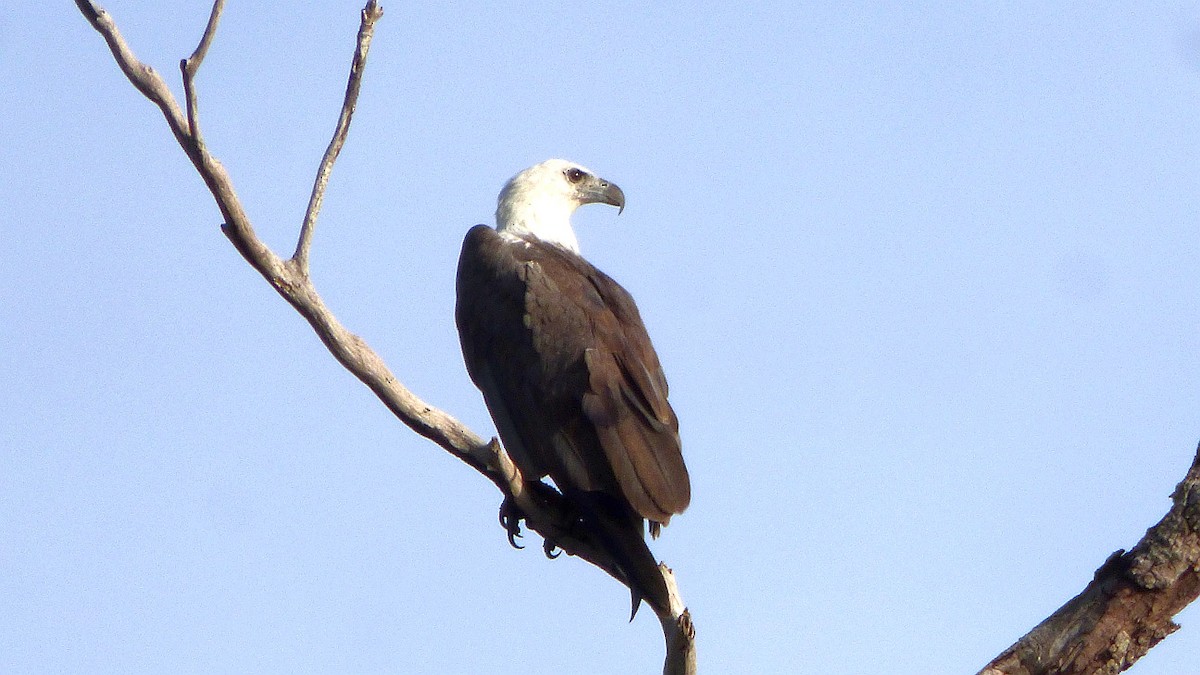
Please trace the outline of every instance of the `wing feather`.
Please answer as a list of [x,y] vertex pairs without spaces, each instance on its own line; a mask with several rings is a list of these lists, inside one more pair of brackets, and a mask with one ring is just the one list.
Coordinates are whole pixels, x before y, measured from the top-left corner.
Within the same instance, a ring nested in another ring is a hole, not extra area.
[[638,515],[663,524],[690,502],[690,481],[682,457],[677,418],[669,405],[667,381],[632,297],[617,283],[582,258],[559,247],[536,243],[512,244],[484,225],[469,231],[460,260],[457,317],[467,368],[484,395],[503,440],[526,476],[533,479],[549,474],[564,490],[600,491],[623,497]]
[[589,375],[589,392],[585,396],[585,413],[596,427],[597,435],[622,490],[637,511],[652,521],[667,523],[671,515],[682,512],[690,501],[690,480],[682,456],[677,419],[668,401],[668,386],[659,361],[632,297],[615,281],[590,265],[588,279],[604,308],[593,317],[594,343],[586,358]]

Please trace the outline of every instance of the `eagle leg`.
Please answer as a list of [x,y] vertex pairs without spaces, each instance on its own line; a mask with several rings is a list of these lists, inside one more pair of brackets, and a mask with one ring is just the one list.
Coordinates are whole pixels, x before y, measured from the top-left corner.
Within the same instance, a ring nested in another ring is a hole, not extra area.
[[518,549],[525,548],[514,540],[522,536],[520,522],[523,516],[521,512],[514,502],[509,497],[505,497],[501,504],[499,511],[499,522],[506,531],[508,540],[512,547]]

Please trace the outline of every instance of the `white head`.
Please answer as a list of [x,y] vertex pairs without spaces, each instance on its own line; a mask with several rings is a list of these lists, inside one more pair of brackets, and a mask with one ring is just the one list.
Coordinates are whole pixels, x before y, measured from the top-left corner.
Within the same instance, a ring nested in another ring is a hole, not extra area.
[[618,186],[597,176],[582,166],[560,159],[551,159],[526,169],[509,180],[499,195],[496,216],[497,229],[500,233],[519,238],[533,238],[558,245],[579,254],[578,242],[570,223],[570,217],[579,206],[590,203],[605,203],[623,209],[625,201],[624,194]]

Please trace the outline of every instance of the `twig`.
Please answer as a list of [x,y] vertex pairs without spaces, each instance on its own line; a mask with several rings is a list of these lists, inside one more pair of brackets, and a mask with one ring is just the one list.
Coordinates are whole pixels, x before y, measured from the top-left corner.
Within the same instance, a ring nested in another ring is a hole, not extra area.
[[185,94],[185,100],[189,129],[195,143],[202,143],[201,136],[198,127],[197,104],[194,88],[194,77],[205,57],[214,37],[224,5],[225,0],[215,0],[209,19],[201,39],[191,56],[181,61],[180,66]]
[[180,144],[186,147],[187,133],[182,113],[169,88],[155,70],[137,59],[112,20],[110,15],[102,8],[89,0],[76,0],[77,6],[91,24],[105,39],[116,62],[133,86],[148,99],[159,107]]
[[321,207],[332,167],[344,144],[357,101],[368,50],[373,36],[375,22],[383,16],[383,9],[377,5],[376,0],[370,0],[362,11],[360,27],[344,100],[334,134],[319,165],[293,258],[298,268],[307,276],[312,235],[316,219]]

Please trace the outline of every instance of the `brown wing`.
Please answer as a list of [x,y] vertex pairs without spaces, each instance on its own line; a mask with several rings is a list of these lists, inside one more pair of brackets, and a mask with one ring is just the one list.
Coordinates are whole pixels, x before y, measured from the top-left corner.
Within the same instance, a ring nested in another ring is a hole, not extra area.
[[557,473],[553,441],[559,422],[565,415],[561,405],[548,400],[542,358],[535,349],[526,311],[528,269],[537,266],[524,251],[504,240],[490,227],[479,225],[472,228],[465,237],[458,267],[456,317],[464,359],[469,374],[481,391],[505,447],[527,480],[537,480],[546,475]]
[[632,298],[619,284],[576,255],[554,248],[541,259],[539,269],[529,282],[557,286],[557,300],[541,303],[527,299],[535,346],[548,361],[573,373],[578,372],[580,360],[587,379],[583,389],[574,395],[601,449],[602,458],[587,457],[591,464],[600,458],[616,483],[620,493],[638,515],[665,524],[673,514],[683,512],[690,499],[690,481],[682,458],[677,419],[667,400],[668,387],[657,356]]
[[669,596],[655,558],[644,542],[643,517],[662,524],[687,506],[691,490],[680,451],[676,417],[667,402],[667,384],[633,301],[623,289],[580,257],[548,244],[509,242],[487,226],[476,226],[466,236],[458,270],[456,318],[468,371],[482,393],[507,449],[529,481],[549,474],[566,497],[574,502],[613,556],[631,590],[635,612],[641,597],[663,609]]
[[667,382],[632,298],[618,284],[578,256],[554,246],[537,243],[511,244],[487,226],[477,226],[468,233],[460,260],[456,317],[469,373],[483,393],[505,445],[530,480],[549,474],[561,488],[606,493],[624,500],[641,516],[663,524],[686,507],[690,498],[690,483],[681,452],[677,420],[667,400]]
[[668,401],[668,386],[659,361],[633,300],[621,286],[595,268],[588,277],[606,309],[596,314],[596,344],[586,352],[590,389],[583,399],[583,411],[595,426],[598,438],[625,496],[638,513],[655,522],[667,523],[671,515],[682,512],[690,502],[690,480],[682,456],[677,419]]

